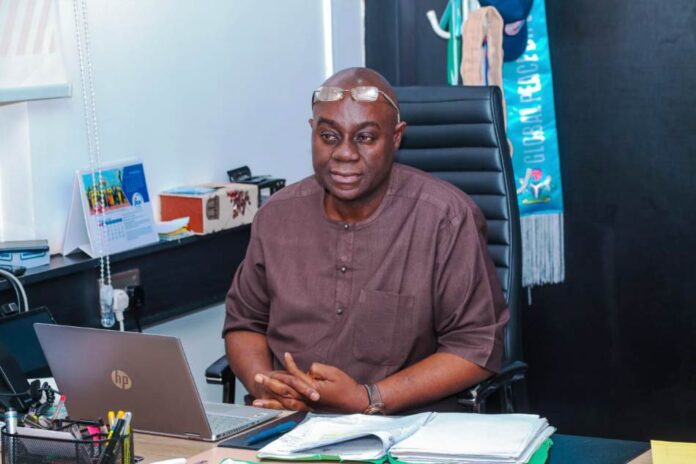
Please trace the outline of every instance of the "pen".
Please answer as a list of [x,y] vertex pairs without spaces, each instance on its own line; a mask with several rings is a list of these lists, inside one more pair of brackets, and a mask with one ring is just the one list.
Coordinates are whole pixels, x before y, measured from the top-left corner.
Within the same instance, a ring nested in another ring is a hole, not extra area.
[[246,440],[246,445],[250,445],[259,442],[268,438],[276,436],[282,434],[291,430],[297,425],[297,421],[288,421],[273,427],[269,428],[251,436]]
[[[5,424],[5,434],[15,435],[17,432],[17,411],[11,407],[6,410],[4,417]],[[7,456],[8,462],[12,463],[17,462],[16,451],[17,447],[14,440],[12,440],[7,447],[9,450],[6,456],[4,450],[1,457],[3,462]]]
[[115,415],[114,411],[108,411],[107,418],[108,426],[110,430],[113,426],[115,419]]
[[108,437],[106,438],[111,439],[114,435],[118,436],[121,433],[124,422],[124,420],[122,419],[117,419],[114,424],[114,425],[109,432]]
[[116,447],[117,442],[120,440],[120,437],[124,423],[124,419],[117,419],[113,429],[110,431],[108,443],[105,447],[100,456],[97,464],[104,464],[109,462],[113,455]]
[[126,435],[130,433],[130,425],[132,418],[132,413],[130,412],[126,412],[123,417],[124,424],[123,429],[123,435]]
[[57,420],[62,409],[66,399],[65,395],[61,395],[58,403],[55,407],[54,412],[51,418],[53,420]]
[[7,434],[13,435],[17,433],[17,411],[11,407],[6,410],[5,415],[5,423],[6,425],[5,430]]
[[124,437],[123,442],[123,462],[126,464],[130,464],[131,460],[131,448],[130,450],[131,437],[127,436],[130,434],[130,425],[132,417],[132,412],[126,412],[123,416],[124,423],[123,428],[122,436]]

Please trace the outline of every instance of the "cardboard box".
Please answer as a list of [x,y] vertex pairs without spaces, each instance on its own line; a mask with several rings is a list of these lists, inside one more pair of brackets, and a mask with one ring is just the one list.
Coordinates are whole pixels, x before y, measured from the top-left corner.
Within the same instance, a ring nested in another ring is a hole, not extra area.
[[211,183],[187,187],[180,187],[160,193],[160,200],[161,220],[165,221],[185,217],[190,217],[188,229],[197,234],[206,234],[251,223],[258,208],[258,187],[254,185],[234,183],[215,184]]
[[50,261],[49,246],[47,240],[31,240],[29,241],[12,241],[0,242],[0,268],[8,269],[12,266],[22,266],[28,269],[44,265],[48,265]]

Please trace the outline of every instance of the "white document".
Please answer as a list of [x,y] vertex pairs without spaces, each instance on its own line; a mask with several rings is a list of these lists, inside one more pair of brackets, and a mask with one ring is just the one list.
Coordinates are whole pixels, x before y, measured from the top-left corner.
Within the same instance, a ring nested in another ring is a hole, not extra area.
[[542,443],[554,433],[555,429],[549,425],[546,419],[535,415],[517,414],[503,414],[497,415],[466,413],[439,413],[426,425],[417,432],[391,448],[390,455],[407,462],[420,463],[521,463],[527,462]]
[[319,416],[311,415],[300,425],[282,437],[263,448],[256,454],[260,458],[275,458],[301,460],[319,456],[344,460],[372,460],[382,458],[393,445],[413,434],[431,419],[434,413],[423,413],[404,417],[391,417],[373,416],[358,414],[342,416]]
[[[98,177],[93,178],[89,170],[77,170],[74,176],[72,197],[62,254],[67,255],[80,249],[93,258],[103,254],[111,254],[158,242],[159,238],[155,229],[152,205],[147,187],[143,163],[135,159],[105,165],[102,169],[101,182]],[[101,196],[98,188],[100,184],[104,192],[104,214],[99,214],[98,201]]]

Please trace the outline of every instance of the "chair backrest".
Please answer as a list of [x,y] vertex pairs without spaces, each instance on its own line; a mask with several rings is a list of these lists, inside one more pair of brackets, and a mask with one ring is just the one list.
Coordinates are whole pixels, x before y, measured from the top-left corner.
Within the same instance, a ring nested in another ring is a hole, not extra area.
[[510,320],[505,335],[505,360],[522,360],[520,304],[521,276],[521,240],[516,192],[508,144],[505,133],[501,90],[497,87],[449,86],[441,87],[397,87],[396,92],[399,100],[402,119],[408,124],[397,158],[397,162],[418,168],[451,183],[469,195],[477,204],[486,218],[488,229],[488,246],[510,310]]

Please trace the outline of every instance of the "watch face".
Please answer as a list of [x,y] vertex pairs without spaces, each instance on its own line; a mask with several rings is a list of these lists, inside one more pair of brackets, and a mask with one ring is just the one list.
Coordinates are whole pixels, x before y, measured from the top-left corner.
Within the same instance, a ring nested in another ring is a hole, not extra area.
[[364,412],[364,414],[368,415],[383,414],[384,405],[381,403],[374,403],[376,404],[371,404]]

